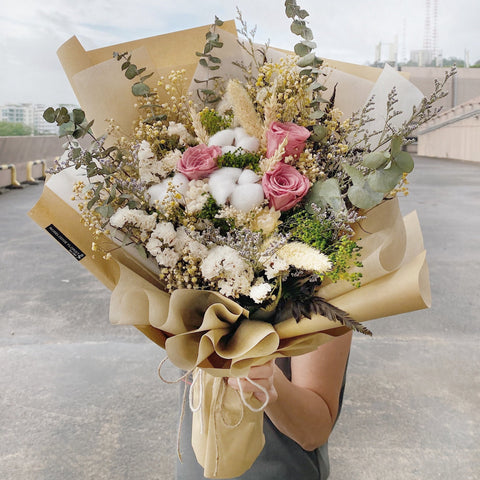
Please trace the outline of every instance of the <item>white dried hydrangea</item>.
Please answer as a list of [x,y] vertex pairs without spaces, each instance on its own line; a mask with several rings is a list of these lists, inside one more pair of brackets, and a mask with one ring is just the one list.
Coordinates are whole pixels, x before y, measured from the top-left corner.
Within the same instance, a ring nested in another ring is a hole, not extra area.
[[139,168],[139,173],[141,181],[147,183],[157,183],[161,179],[165,179],[173,170],[174,172],[178,160],[182,155],[180,150],[171,151],[160,160],[154,154],[149,143],[145,140],[140,143],[138,154]]
[[189,214],[193,214],[197,212],[201,211],[208,199],[209,188],[207,180],[191,180],[188,185],[188,189],[185,195],[185,201],[186,209]]
[[227,246],[216,246],[211,249],[206,257],[201,264],[200,268],[203,277],[209,281],[216,281],[221,294],[231,297],[237,297],[241,294],[248,295],[254,277],[254,273],[252,268],[241,256],[237,251]]
[[150,232],[155,229],[157,221],[157,213],[147,214],[145,211],[137,209],[130,209],[127,207],[123,207],[116,211],[110,218],[110,224],[116,228],[122,228],[126,224],[131,224],[137,227],[141,230]]
[[289,265],[286,261],[275,254],[273,254],[268,257],[260,257],[260,261],[264,267],[266,277],[270,280],[279,276],[289,271]]
[[249,297],[257,303],[261,303],[268,298],[269,295],[272,290],[272,286],[268,283],[260,283],[251,287],[249,295]]
[[192,144],[195,142],[195,138],[189,133],[184,125],[179,123],[171,122],[170,121],[167,131],[168,136],[179,135],[179,143],[184,146]]

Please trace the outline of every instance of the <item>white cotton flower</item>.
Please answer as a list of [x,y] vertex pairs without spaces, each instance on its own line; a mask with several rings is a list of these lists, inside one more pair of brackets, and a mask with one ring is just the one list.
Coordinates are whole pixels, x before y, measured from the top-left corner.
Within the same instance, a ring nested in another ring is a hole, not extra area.
[[272,290],[272,286],[268,283],[261,283],[251,287],[249,295],[252,300],[256,303],[262,303],[269,295]]
[[[150,187],[147,191],[150,205],[155,206],[156,202],[158,202],[158,207],[161,208],[162,202],[174,199],[175,192],[176,192],[183,196],[187,191],[189,182],[187,177],[180,173],[176,173],[174,177],[165,179],[161,182]],[[173,186],[174,192],[169,189]]]
[[244,212],[248,212],[261,205],[264,199],[264,194],[263,189],[261,184],[255,183],[249,184],[237,185],[234,189],[230,197],[230,204],[237,209]]
[[208,146],[213,146],[213,145],[221,147],[230,146],[234,145],[235,137],[235,133],[233,129],[226,129],[216,133],[209,138]]
[[318,250],[310,246],[300,242],[292,242],[284,245],[276,252],[278,256],[296,268],[319,273],[323,273],[331,269],[332,265],[328,256],[322,253]]
[[257,182],[261,180],[261,176],[257,175],[256,173],[249,169],[244,169],[241,174],[237,181],[238,185],[249,184],[257,183]]
[[242,127],[238,127],[233,129],[226,129],[218,132],[211,137],[210,137],[208,145],[211,146],[213,145],[222,147],[222,153],[233,152],[239,148],[245,151],[255,153],[260,148],[260,143],[258,139],[247,134],[245,130]]
[[210,175],[208,183],[210,192],[217,204],[221,205],[225,204],[232,193],[236,185],[236,183],[242,172],[242,168],[224,167],[215,171]]
[[209,180],[209,189],[212,196],[219,205],[224,205],[229,201],[232,206],[243,212],[248,212],[261,205],[264,200],[264,193],[261,184],[256,182],[260,181],[260,177],[250,170],[230,167],[225,167],[217,170],[210,175]]

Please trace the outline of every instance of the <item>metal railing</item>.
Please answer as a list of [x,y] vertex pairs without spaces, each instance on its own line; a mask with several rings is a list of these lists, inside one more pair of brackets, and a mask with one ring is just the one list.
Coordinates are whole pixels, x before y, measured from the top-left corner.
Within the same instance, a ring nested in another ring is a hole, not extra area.
[[17,179],[16,169],[15,165],[11,164],[3,164],[1,165],[0,166],[0,171],[7,170],[7,169],[11,171],[11,174],[10,185],[7,186],[7,188],[13,188],[11,189],[18,188],[23,188],[19,181]]

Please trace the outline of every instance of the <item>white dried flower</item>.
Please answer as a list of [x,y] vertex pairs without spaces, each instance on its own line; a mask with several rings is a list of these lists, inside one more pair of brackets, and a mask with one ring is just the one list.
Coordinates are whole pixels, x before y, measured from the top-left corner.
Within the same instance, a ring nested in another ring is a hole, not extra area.
[[292,242],[284,245],[276,252],[278,256],[296,268],[319,273],[323,273],[331,269],[332,265],[327,255],[310,246],[300,242]]
[[116,211],[110,218],[110,223],[113,227],[120,228],[124,227],[125,224],[131,224],[143,231],[151,231],[155,228],[157,220],[157,213],[147,214],[145,211],[137,209],[130,209],[127,207],[123,207]]
[[251,287],[249,295],[251,299],[253,299],[255,303],[262,303],[268,296],[272,290],[272,286],[268,283],[261,283]]

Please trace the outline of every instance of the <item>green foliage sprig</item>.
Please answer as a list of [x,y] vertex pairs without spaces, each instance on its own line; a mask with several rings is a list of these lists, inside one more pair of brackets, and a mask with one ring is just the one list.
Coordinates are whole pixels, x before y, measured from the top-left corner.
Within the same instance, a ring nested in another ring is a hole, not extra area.
[[233,119],[233,114],[221,115],[212,109],[206,108],[200,112],[200,120],[203,126],[207,132],[209,136],[213,136],[217,132],[227,129],[232,125]]
[[53,107],[48,107],[43,113],[43,118],[49,123],[56,123],[58,127],[63,127],[60,137],[71,135],[73,138],[78,139],[82,138],[89,133],[94,121],[86,122],[85,112],[80,109],[73,109],[71,113],[64,107],[54,109]]
[[[313,120],[318,121],[324,117],[325,113],[320,107],[329,101],[324,99],[320,93],[327,89],[319,80],[319,76],[323,74],[320,68],[323,63],[323,59],[317,57],[314,51],[317,45],[313,40],[313,32],[308,26],[305,20],[309,15],[308,12],[297,5],[296,0],[285,0],[285,12],[287,17],[292,19],[290,30],[295,34],[299,36],[303,39],[294,46],[294,51],[300,58],[296,64],[302,68],[301,75],[308,75],[312,80],[311,86],[312,94],[312,100],[311,105],[313,112],[309,115]],[[320,140],[324,137],[323,125],[315,125],[313,128],[313,141],[317,135]]]
[[123,61],[121,68],[125,75],[126,79],[132,80],[139,76],[138,82],[137,80],[132,86],[132,94],[135,96],[148,96],[150,93],[150,87],[144,82],[153,75],[153,72],[143,75],[142,74],[146,71],[146,67],[138,68],[135,64],[131,63],[131,55],[127,52],[121,53],[113,52],[113,57],[118,61]]
[[258,154],[256,154],[237,149],[235,152],[228,152],[220,156],[217,161],[219,167],[230,167],[239,168],[243,169],[248,168],[256,172],[260,171],[259,164],[261,156]]
[[[123,61],[121,68],[126,78],[130,80],[138,79],[131,87],[131,91],[134,96],[147,98],[151,96],[151,90],[148,84],[145,83],[146,80],[153,76],[153,72],[143,75],[142,74],[146,71],[146,67],[138,68],[135,64],[131,63],[131,54],[125,52],[121,54],[117,52],[113,52],[113,57],[119,61]],[[149,103],[148,104],[139,106],[142,109],[147,109],[150,111],[150,115],[144,120],[144,123],[152,124],[158,121],[166,120],[167,116],[164,114],[159,114],[155,112],[155,108],[159,109],[163,106]]]
[[329,256],[333,266],[332,269],[325,273],[325,277],[334,282],[341,280],[345,280],[351,283],[357,288],[361,286],[362,273],[357,271],[349,271],[354,266],[361,268],[362,264],[359,260],[361,247],[353,240],[345,236],[341,236],[340,241],[335,244],[333,252]]
[[205,80],[194,79],[195,83],[200,84],[204,84],[203,88],[198,88],[197,91],[198,98],[203,102],[204,106],[216,104],[222,97],[212,88],[211,83],[221,79],[221,76],[210,76],[210,72],[218,70],[221,65],[221,59],[218,57],[212,54],[213,49],[223,48],[223,42],[220,41],[220,36],[215,29],[222,26],[224,22],[215,15],[215,20],[208,31],[205,36],[206,40],[203,52],[196,52],[196,56],[200,57],[199,62],[200,65],[209,71],[209,77]]

